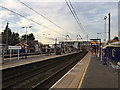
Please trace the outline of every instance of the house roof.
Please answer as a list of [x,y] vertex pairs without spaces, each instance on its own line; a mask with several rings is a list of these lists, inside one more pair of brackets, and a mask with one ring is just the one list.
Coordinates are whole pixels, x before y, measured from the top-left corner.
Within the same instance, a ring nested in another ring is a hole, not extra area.
[[16,46],[25,46],[23,47],[27,46],[29,46],[25,43],[21,42],[21,43],[16,44]]

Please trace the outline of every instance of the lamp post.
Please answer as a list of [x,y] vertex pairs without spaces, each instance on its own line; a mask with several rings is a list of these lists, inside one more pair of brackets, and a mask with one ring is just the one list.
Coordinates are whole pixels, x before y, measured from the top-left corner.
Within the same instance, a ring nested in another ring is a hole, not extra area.
[[105,16],[104,19],[104,42],[106,45],[106,22],[107,16]]
[[6,32],[6,44],[8,47],[8,27],[9,23],[7,21],[7,24],[5,28]]
[[108,15],[108,31],[109,33],[108,34],[108,39],[110,44],[110,12]]
[[31,28],[33,26],[29,26],[27,27],[23,27],[21,28],[25,28],[26,32],[26,48],[25,46],[26,49],[25,53],[26,51],[26,60],[27,58],[27,28]]

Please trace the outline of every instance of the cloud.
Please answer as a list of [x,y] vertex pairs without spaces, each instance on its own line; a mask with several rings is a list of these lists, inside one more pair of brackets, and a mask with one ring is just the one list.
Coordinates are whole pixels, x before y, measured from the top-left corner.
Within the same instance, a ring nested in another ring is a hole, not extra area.
[[8,12],[5,10],[0,10],[0,19],[8,19],[13,17],[13,15],[10,15],[10,12]]
[[[71,2],[118,2],[120,0],[71,0]],[[45,3],[52,2],[64,2],[64,0],[22,0],[20,1],[27,2],[47,2]]]
[[[85,41],[86,37],[86,36],[83,32],[79,27],[73,17],[65,2],[40,2],[40,3],[36,1],[37,2],[25,2],[27,5],[31,7],[38,12],[48,18],[56,24],[65,29],[63,30],[59,28],[42,17],[18,2],[17,0],[11,0],[11,3],[10,0],[3,0],[1,4],[11,9],[12,10],[21,14],[28,18],[33,20],[41,24],[50,28],[51,30],[48,29],[42,26],[25,19],[25,18],[18,16],[14,14],[3,9],[0,9],[0,12],[3,14],[0,14],[0,18],[8,19],[12,22],[10,22],[10,27],[15,30],[12,30],[21,34],[19,35],[25,34],[25,30],[22,28],[20,27],[25,26],[31,26],[33,27],[28,30],[28,34],[32,32],[39,41],[47,42],[54,43],[54,40],[52,39],[58,38],[59,41],[64,40],[66,34],[69,34],[70,38],[76,40],[77,34],[80,34],[84,39]],[[115,3],[91,3],[93,2],[88,3],[78,2],[79,3],[72,2],[73,6],[81,22],[85,29],[85,32],[90,35],[88,36],[91,38],[96,38],[96,33],[99,32],[104,32],[104,22],[103,20],[104,16],[108,14],[108,12],[111,12],[112,14],[112,28],[116,30],[116,26],[117,14],[117,7],[114,5],[118,5]],[[46,38],[42,35],[45,34],[50,34],[50,37]],[[0,26],[5,26],[5,23],[0,23]],[[113,30],[114,34],[116,34],[116,31],[114,32]],[[59,33],[56,33],[57,32]]]
[[[19,26],[23,27],[28,26],[32,25],[31,24],[31,22],[24,18],[20,18],[20,21],[16,23],[20,25]],[[29,16],[27,17],[25,18],[27,18],[31,19],[30,18]]]
[[[111,39],[113,35],[112,34],[114,34],[118,32],[117,25],[118,25],[117,23],[118,11],[117,11],[118,9],[117,4],[119,3],[112,3],[106,2],[108,3],[84,3],[80,4],[80,6],[81,4],[81,9],[79,5],[79,8],[78,10],[76,6],[75,10],[77,10],[79,17],[86,30],[86,31],[89,35],[89,37],[94,38],[98,35],[95,34],[98,32],[102,32],[103,34],[100,36],[103,40],[104,36],[104,22],[103,19],[105,15],[108,16],[109,11],[111,14],[111,32],[112,30],[111,34]],[[79,9],[80,10],[82,11],[80,13]],[[82,8],[83,7],[84,7],[86,8]],[[115,28],[117,29],[112,29]]]

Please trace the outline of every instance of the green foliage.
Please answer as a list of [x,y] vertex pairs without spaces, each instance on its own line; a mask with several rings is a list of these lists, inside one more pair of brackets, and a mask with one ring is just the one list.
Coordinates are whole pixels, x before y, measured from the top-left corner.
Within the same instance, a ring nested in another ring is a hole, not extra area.
[[[19,43],[19,34],[18,33],[12,32],[10,28],[8,28],[8,45],[15,45]],[[6,44],[6,30],[5,30],[1,33],[2,35],[2,43],[5,44]]]
[[[3,32],[1,33],[2,37],[2,43],[5,44],[6,44],[6,37],[8,36],[8,40],[7,41],[8,41],[8,45],[15,45],[19,43],[21,42],[19,41],[25,41],[26,39],[26,34],[21,36],[21,38],[20,38],[18,33],[12,32],[10,28],[8,27],[9,23],[8,22],[6,26],[4,31],[3,29]],[[27,40],[30,41],[34,41],[35,39],[35,37],[32,32],[31,34],[27,35]],[[7,36],[6,33],[8,29],[8,34]]]
[[[28,41],[33,40],[35,40],[35,37],[32,32],[31,34],[27,35],[27,39]],[[24,35],[22,35],[21,40],[22,41],[26,40],[26,34]]]
[[35,40],[35,38],[33,34],[34,33],[32,33],[28,35],[28,39],[31,40]]

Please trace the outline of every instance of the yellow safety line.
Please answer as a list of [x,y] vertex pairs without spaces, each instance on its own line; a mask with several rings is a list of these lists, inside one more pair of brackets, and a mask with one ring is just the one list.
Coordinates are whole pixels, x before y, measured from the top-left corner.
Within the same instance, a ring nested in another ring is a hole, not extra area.
[[77,89],[78,90],[80,89],[78,88],[81,88],[82,83],[85,75],[90,61],[89,61],[87,65],[83,74],[81,80]]

